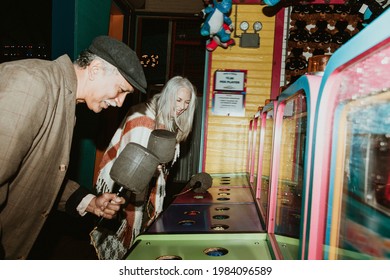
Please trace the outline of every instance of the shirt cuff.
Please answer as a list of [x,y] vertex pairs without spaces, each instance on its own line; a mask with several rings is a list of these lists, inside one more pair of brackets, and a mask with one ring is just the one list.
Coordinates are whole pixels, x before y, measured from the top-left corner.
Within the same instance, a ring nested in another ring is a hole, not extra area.
[[81,216],[83,216],[87,214],[86,209],[90,203],[91,201],[91,200],[96,196],[92,194],[88,194],[83,198],[79,204],[76,209]]

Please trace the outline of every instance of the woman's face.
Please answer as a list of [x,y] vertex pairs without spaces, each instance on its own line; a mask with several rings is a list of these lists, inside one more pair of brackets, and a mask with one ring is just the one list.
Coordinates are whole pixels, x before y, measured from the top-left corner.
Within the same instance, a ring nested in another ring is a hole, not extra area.
[[191,99],[191,92],[186,88],[180,88],[177,95],[176,104],[175,102],[176,105],[174,109],[177,117],[181,115],[188,107],[190,103]]

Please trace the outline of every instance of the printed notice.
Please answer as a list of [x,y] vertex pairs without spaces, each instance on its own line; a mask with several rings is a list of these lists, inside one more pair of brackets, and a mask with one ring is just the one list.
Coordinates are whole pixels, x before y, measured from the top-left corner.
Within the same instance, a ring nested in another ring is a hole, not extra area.
[[243,94],[216,93],[214,96],[213,112],[215,115],[232,116],[245,116],[245,108],[244,104],[245,100],[245,95]]
[[245,91],[245,76],[246,72],[242,71],[216,71],[215,76],[215,85],[214,89],[217,91],[241,91],[239,92]]

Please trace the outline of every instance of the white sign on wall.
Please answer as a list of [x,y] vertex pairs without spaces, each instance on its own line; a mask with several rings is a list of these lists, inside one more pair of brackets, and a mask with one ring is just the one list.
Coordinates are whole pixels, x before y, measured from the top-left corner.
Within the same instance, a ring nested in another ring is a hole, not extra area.
[[213,115],[230,116],[245,116],[245,106],[246,84],[246,76],[247,70],[216,70],[214,77],[214,86],[212,108]]
[[214,95],[214,99],[213,112],[215,115],[230,116],[245,116],[245,105],[244,107],[245,101],[244,96],[246,96],[242,94],[222,93],[215,93]]
[[245,72],[239,71],[216,71],[215,76],[215,85],[214,87],[215,91],[237,91],[241,92],[245,90]]

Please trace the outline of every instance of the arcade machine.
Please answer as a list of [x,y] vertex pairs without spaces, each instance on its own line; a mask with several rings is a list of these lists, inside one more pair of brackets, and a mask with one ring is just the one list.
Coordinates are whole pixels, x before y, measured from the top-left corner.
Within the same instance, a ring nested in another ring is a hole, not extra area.
[[261,222],[257,207],[254,201],[251,187],[245,174],[216,174],[198,173],[193,176],[181,193],[179,193],[173,201],[148,228],[145,232],[137,237],[126,259],[185,259],[189,260],[236,259],[272,259],[273,256],[267,244],[267,236]]
[[264,145],[262,159],[263,163],[261,169],[260,205],[267,222],[267,232],[270,243],[277,259],[300,259],[300,248],[304,246],[304,237],[302,229],[306,227],[305,212],[307,205],[307,189],[305,175],[311,170],[307,163],[311,152],[310,146],[312,139],[312,131],[314,120],[314,108],[322,75],[318,72],[317,75],[304,75],[283,91],[276,102],[264,108],[265,120],[264,127]]
[[[181,259],[194,260],[231,259],[272,259],[272,255],[267,245],[266,234],[261,224],[256,206],[254,202],[250,186],[241,182],[246,180],[246,176],[207,175],[212,179],[211,186],[205,191],[197,191],[197,188],[185,188],[173,201],[154,223],[149,227],[145,233],[137,237],[127,259]],[[203,185],[207,179],[202,178],[202,172],[198,176]]]
[[390,10],[387,10],[334,53],[329,61],[321,84],[317,107],[312,163],[314,163],[312,176],[310,177],[312,205],[310,213],[310,226],[308,244],[305,254],[306,259],[390,259],[390,111],[390,29],[385,27],[390,23]]

